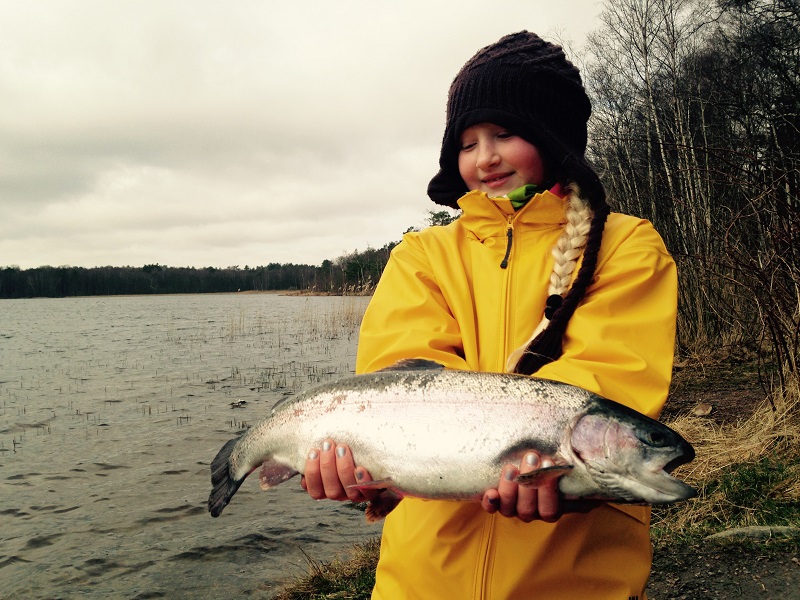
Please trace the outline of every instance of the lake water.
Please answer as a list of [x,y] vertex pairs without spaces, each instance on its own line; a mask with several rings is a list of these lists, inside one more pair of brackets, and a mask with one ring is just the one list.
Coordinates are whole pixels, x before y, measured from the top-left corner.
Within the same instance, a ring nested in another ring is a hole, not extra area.
[[358,325],[368,299],[357,297],[296,297],[262,294],[107,297],[0,300],[0,598],[269,598],[280,582],[308,573],[304,552],[316,559],[329,560],[356,542],[379,534],[379,526],[367,525],[362,514],[338,502],[315,502],[301,490],[298,477],[265,493],[259,490],[256,477],[248,479],[219,519],[211,519],[205,508],[210,486],[209,462],[224,443],[266,415],[277,400],[315,384],[353,373]]

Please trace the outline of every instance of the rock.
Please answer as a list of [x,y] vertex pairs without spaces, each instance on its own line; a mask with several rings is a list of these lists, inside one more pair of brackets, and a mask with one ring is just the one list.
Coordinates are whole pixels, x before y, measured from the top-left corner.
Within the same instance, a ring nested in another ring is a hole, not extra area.
[[735,541],[744,539],[755,540],[760,540],[776,538],[800,539],[800,528],[789,526],[752,526],[748,527],[735,528],[716,533],[706,537],[705,540],[715,542]]
[[710,415],[713,410],[713,406],[708,403],[699,403],[692,411],[692,415],[700,417],[706,416]]

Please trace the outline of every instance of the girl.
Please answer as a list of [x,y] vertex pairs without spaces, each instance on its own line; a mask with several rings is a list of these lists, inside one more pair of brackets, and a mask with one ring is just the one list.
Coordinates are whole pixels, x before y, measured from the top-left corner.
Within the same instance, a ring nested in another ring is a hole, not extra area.
[[[465,64],[450,87],[438,172],[427,189],[432,201],[464,211],[453,224],[408,234],[393,252],[362,323],[356,371],[371,372],[406,358],[425,358],[455,369],[529,374],[577,385],[657,418],[665,401],[671,376],[677,304],[677,278],[674,264],[650,222],[610,212],[600,179],[584,157],[591,106],[577,69],[567,60],[561,48],[523,30],[482,49]],[[542,458],[530,451],[519,465],[507,465],[481,503],[404,499],[385,521],[373,599],[641,599],[652,563],[647,506],[566,506],[553,483],[538,489],[516,489],[515,475],[539,466]],[[356,467],[349,449],[330,440],[309,455],[303,485],[314,498],[363,500],[367,496],[346,486],[369,479],[369,474]]]

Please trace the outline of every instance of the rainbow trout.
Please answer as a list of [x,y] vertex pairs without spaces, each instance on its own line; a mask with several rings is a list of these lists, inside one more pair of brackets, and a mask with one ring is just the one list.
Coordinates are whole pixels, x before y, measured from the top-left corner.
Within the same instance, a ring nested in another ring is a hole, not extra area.
[[628,503],[664,504],[696,496],[695,489],[668,474],[676,467],[694,459],[694,449],[679,434],[664,425],[629,408],[577,387],[557,382],[517,375],[450,370],[427,360],[407,360],[382,371],[339,379],[277,403],[270,416],[223,446],[211,463],[212,490],[207,505],[212,517],[219,516],[247,476],[261,465],[259,477],[262,489],[273,487],[302,472],[308,451],[328,438],[350,446],[357,464],[368,469],[374,481],[358,487],[383,490],[367,509],[368,520],[382,519],[405,495],[431,499],[480,500],[485,490],[497,486],[503,465],[519,462],[526,451],[535,450],[556,465],[518,476],[519,485],[534,485],[548,477],[559,477],[559,490],[566,499],[594,499]]

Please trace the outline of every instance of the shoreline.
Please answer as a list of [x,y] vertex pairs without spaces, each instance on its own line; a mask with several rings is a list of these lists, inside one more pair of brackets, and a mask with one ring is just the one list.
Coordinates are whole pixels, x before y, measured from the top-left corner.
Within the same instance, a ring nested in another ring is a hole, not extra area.
[[270,295],[285,296],[289,297],[293,296],[326,297],[367,297],[372,295],[372,292],[355,294],[347,293],[322,292],[306,290],[244,290],[246,291],[226,292],[187,292],[169,293],[135,294],[80,295],[62,296],[36,296],[20,298],[0,298],[0,301],[38,300],[43,299],[57,300],[75,298],[98,298],[159,297],[182,296],[194,296],[201,295],[205,296],[222,295]]

